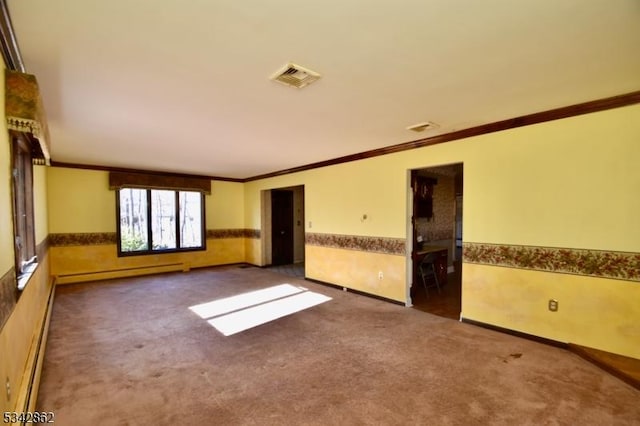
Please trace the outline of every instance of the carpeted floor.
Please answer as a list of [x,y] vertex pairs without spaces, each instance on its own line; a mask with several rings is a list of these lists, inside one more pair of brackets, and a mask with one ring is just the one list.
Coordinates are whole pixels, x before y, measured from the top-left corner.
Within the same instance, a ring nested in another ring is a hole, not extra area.
[[[257,268],[228,267],[130,279],[61,286],[57,289],[37,409],[56,412],[55,425],[338,425],[465,425],[474,424],[625,425],[640,424],[640,392],[568,351],[503,334],[426,313]],[[226,338],[188,307],[287,282],[333,298],[328,302]]]

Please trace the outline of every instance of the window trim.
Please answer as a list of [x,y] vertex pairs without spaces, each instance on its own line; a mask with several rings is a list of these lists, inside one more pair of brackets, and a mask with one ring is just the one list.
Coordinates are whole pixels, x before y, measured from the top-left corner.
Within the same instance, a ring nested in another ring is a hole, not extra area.
[[[206,235],[206,224],[205,195],[203,191],[177,189],[173,188],[141,187],[132,186],[123,186],[115,189],[116,205],[117,239],[116,243],[118,257],[141,256],[162,254],[169,253],[178,253],[200,251],[205,251],[207,248]],[[147,217],[147,235],[148,249],[139,251],[122,251],[120,209],[120,190],[131,189],[145,190],[147,199],[146,211]],[[153,237],[151,219],[151,211],[152,207],[151,198],[151,191],[155,190],[170,191],[174,193],[175,199],[175,212],[176,222],[175,226],[176,244],[176,248],[166,249],[153,249]],[[201,226],[201,237],[202,245],[198,247],[190,247],[182,248],[178,247],[180,240],[180,213],[179,192],[195,192],[200,194]]]
[[14,248],[14,255],[16,275],[16,284],[19,291],[24,289],[38,265],[37,248],[35,238],[35,223],[33,181],[33,161],[32,148],[28,136],[20,132],[9,131],[11,152],[12,204]]

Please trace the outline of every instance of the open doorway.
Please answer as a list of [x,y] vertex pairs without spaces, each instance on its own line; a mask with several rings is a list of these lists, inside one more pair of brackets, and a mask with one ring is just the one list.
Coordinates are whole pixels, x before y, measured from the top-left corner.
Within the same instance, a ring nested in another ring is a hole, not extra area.
[[271,195],[272,221],[271,225],[272,233],[272,265],[279,265],[292,264],[294,257],[294,237],[293,233],[294,229],[293,216],[294,216],[293,197],[293,190],[279,190],[271,190]]
[[304,186],[293,186],[262,191],[262,223],[263,239],[262,243],[263,253],[263,265],[268,266],[280,272],[304,278],[305,245],[304,218]]
[[461,312],[462,254],[463,231],[462,227],[463,179],[463,163],[412,170],[410,178],[411,184],[411,227],[410,231],[411,267],[409,294],[413,308],[437,315],[458,320]]

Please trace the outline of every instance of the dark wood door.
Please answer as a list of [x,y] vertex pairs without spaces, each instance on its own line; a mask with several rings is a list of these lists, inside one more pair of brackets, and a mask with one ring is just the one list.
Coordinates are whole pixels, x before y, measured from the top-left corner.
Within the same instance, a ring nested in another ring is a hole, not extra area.
[[271,190],[272,219],[272,265],[278,265],[289,264],[293,263],[293,252],[294,248],[293,231],[293,192],[289,190]]

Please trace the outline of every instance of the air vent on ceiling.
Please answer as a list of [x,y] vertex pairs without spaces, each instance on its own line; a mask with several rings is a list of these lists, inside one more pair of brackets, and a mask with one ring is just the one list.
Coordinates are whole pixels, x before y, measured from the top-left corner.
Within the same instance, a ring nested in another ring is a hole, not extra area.
[[422,131],[434,129],[438,127],[438,125],[432,122],[424,122],[416,124],[415,124],[408,127],[405,129],[417,132],[422,132]]
[[293,63],[288,63],[269,78],[271,79],[287,85],[298,88],[302,88],[317,80],[321,77],[319,73],[313,71]]

